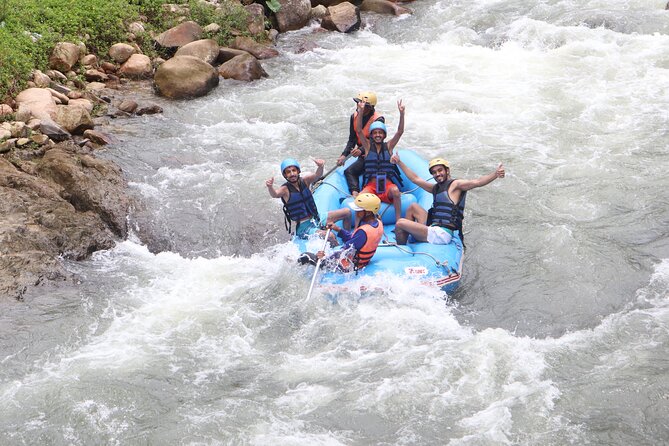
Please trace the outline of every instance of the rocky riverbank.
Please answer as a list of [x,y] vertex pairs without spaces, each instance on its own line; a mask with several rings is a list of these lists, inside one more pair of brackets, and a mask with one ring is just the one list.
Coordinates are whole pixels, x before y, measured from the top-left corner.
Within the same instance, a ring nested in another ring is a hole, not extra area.
[[[318,19],[323,29],[340,32],[350,32],[360,28],[362,10],[399,15],[410,11],[387,0],[364,0],[360,6],[345,2],[311,2],[307,0],[279,0],[282,9],[269,17],[274,28],[265,30],[266,10],[254,3],[245,6],[249,14],[247,34],[264,38],[237,37],[230,47],[220,47],[212,37],[217,33],[217,23],[201,25],[188,20],[154,37],[155,45],[173,56],[166,60],[159,57],[150,59],[134,41],[134,35],[143,32],[143,23],[135,22],[128,25],[128,42],[118,42],[104,55],[89,54],[82,43],[60,42],[53,50],[47,71],[34,70],[27,89],[0,106],[0,296],[21,300],[31,287],[53,280],[65,280],[69,277],[60,259],[83,260],[97,250],[108,249],[128,235],[127,221],[132,202],[123,173],[113,162],[96,157],[95,151],[113,141],[113,136],[104,131],[106,123],[115,118],[163,112],[153,103],[134,100],[131,85],[136,81],[151,83],[156,94],[169,98],[186,98],[204,95],[217,86],[221,77],[250,82],[268,76],[258,61],[279,55],[272,43],[279,33],[303,27]],[[173,13],[184,13],[181,5]],[[150,241],[152,235],[143,234]]]

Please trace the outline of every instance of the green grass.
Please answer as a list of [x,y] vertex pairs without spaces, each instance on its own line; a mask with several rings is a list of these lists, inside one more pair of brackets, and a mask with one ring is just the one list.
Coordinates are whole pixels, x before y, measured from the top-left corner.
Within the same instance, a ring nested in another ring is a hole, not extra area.
[[233,38],[234,30],[245,30],[246,12],[240,4],[234,0],[222,2],[223,9],[219,11],[202,5],[196,0],[0,0],[0,100],[15,95],[24,88],[33,68],[46,70],[49,54],[58,41],[68,41],[74,43],[85,42],[88,52],[96,54],[102,59],[106,59],[108,48],[116,42],[126,42],[127,24],[144,17],[147,34],[137,37],[137,42],[147,55],[154,55],[153,42],[148,33],[152,30],[159,33],[175,25],[177,18],[166,15],[161,6],[166,3],[190,5],[190,16],[186,19],[196,21],[202,26],[215,22],[222,27],[217,37],[219,44],[226,45]]

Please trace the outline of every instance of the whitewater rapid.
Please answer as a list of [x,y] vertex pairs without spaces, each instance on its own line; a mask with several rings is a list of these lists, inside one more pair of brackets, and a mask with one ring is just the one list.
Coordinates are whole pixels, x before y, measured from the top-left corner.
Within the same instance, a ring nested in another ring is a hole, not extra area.
[[[669,164],[669,15],[658,2],[431,1],[411,3],[414,15],[392,18],[368,14],[364,29],[349,35],[302,30],[279,37],[280,57],[262,62],[271,77],[252,83],[225,81],[207,97],[181,102],[159,101],[163,115],[116,120],[110,124],[121,142],[102,153],[120,164],[143,204],[131,219],[134,236],[85,262],[67,264],[77,280],[37,291],[22,303],[0,304],[0,443],[5,444],[207,444],[304,445],[431,444],[466,445],[663,444],[669,436],[668,390],[669,180],[663,171]],[[449,159],[454,177],[471,178],[486,174],[503,161],[508,176],[468,195],[465,225],[467,248],[462,285],[453,296],[390,276],[376,278],[383,292],[339,295],[334,301],[318,292],[305,304],[310,277],[294,265],[296,254],[284,230],[280,202],[269,197],[264,184],[285,157],[297,157],[306,172],[316,168],[310,157],[324,158],[329,169],[345,145],[352,98],[361,90],[374,90],[391,133],[398,125],[397,99],[407,104],[406,131],[398,146]],[[164,252],[151,253],[141,237],[151,231]]]

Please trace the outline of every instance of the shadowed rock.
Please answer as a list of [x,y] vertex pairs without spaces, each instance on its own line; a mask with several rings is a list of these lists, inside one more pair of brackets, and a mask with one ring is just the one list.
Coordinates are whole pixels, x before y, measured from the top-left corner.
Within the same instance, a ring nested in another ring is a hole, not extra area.
[[360,7],[360,11],[370,11],[379,13],[384,14],[390,14],[398,16],[404,14],[412,14],[411,10],[398,5],[390,1],[386,0],[363,0],[363,1]]
[[218,69],[220,75],[227,79],[233,79],[243,81],[250,81],[259,79],[263,77],[268,77],[268,75],[262,67],[256,58],[249,54],[244,54],[235,57],[221,65]]
[[69,72],[79,60],[80,56],[80,48],[75,44],[67,42],[58,42],[55,46],[49,58],[49,67],[62,72]]
[[322,27],[331,31],[336,31],[344,33],[356,31],[360,28],[361,21],[359,8],[348,2],[333,6],[327,8],[329,14],[324,17],[321,23]]
[[260,59],[266,59],[275,57],[279,55],[279,52],[275,49],[267,45],[256,42],[252,39],[248,37],[237,37],[231,46],[232,48],[242,50],[252,54],[255,58]]
[[119,169],[111,161],[97,160],[83,153],[74,144],[68,143],[46,151],[45,157],[40,161],[14,161],[20,168],[0,156],[0,295],[20,299],[26,290],[47,280],[63,279],[68,275],[59,262],[59,257],[77,260],[85,259],[94,251],[111,248],[114,243],[114,234],[123,237],[127,233],[125,219],[129,205],[129,199],[125,192],[125,182]]

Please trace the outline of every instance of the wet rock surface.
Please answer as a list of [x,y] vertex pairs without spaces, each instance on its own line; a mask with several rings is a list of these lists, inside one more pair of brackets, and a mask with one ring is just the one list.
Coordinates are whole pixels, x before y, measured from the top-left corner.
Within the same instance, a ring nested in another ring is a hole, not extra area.
[[68,141],[50,146],[43,150],[21,149],[16,148],[0,156],[0,272],[0,296],[20,299],[27,290],[48,280],[68,279],[68,275],[61,264],[61,259],[83,260],[98,250],[111,248],[116,241],[127,236],[126,218],[131,202],[121,170],[113,162],[93,157],[88,150]]

